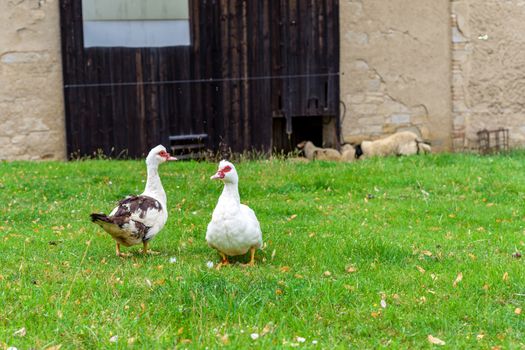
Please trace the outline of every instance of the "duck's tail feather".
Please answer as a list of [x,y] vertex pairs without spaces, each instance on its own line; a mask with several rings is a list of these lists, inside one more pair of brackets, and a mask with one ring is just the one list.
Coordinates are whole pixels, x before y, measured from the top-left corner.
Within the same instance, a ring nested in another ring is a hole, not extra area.
[[89,216],[91,216],[92,223],[93,222],[101,227],[105,231],[115,238],[116,237],[121,237],[123,233],[122,230],[125,229],[125,226],[128,220],[125,220],[128,218],[116,217],[108,217],[107,215],[100,213],[93,213]]
[[112,223],[108,216],[102,213],[92,213],[90,215],[92,222],[99,224],[104,223],[102,222],[108,223]]

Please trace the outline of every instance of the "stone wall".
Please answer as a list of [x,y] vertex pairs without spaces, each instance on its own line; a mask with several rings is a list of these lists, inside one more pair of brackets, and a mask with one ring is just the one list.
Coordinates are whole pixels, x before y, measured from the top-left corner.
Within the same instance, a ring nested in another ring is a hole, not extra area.
[[60,49],[59,10],[58,0],[0,0],[0,160],[25,159],[65,159],[66,154],[61,60]]
[[510,132],[510,147],[516,147],[525,145],[525,70],[525,0],[453,0],[451,4],[453,39],[453,98],[454,142],[456,150],[472,150],[477,148],[477,131],[484,129],[508,128]]
[[452,117],[451,112],[451,77],[450,4],[448,0],[340,0],[341,50],[341,98],[346,108],[342,129],[344,142],[359,142],[363,139],[371,139],[400,130],[413,130],[432,142],[434,150],[451,150]]

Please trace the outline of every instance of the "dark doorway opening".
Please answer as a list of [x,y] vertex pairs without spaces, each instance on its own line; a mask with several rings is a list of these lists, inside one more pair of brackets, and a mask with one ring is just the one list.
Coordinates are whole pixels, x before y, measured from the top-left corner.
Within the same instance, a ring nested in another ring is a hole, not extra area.
[[336,118],[323,116],[306,116],[302,117],[292,117],[292,132],[289,136],[286,132],[286,119],[283,117],[277,117],[273,118],[273,132],[272,147],[274,152],[282,152],[287,153],[296,150],[299,143],[303,141],[310,141],[319,147],[329,147],[338,148],[337,139]]

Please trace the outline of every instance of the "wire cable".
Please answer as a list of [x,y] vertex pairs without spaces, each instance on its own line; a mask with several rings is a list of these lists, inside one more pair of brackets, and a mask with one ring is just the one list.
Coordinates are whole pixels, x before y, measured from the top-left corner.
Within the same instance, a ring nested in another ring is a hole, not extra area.
[[263,76],[230,78],[218,78],[196,79],[171,80],[165,81],[146,81],[142,82],[138,81],[134,82],[110,83],[90,83],[68,84],[64,84],[64,89],[91,88],[98,87],[112,87],[117,86],[121,87],[132,86],[161,85],[186,84],[203,83],[220,83],[225,82],[248,81],[284,79],[291,79],[315,77],[323,77],[340,76],[339,71],[334,73],[301,74],[293,75]]

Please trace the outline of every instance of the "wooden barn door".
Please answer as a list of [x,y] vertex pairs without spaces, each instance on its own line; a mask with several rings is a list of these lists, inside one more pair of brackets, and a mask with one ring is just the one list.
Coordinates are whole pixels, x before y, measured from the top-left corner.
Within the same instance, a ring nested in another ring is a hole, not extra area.
[[319,143],[326,141],[333,146],[337,146],[339,129],[339,0],[261,0],[255,1],[239,0],[196,1],[200,5],[195,7],[194,26],[196,56],[202,59],[201,65],[207,73],[224,80],[213,89],[220,92],[219,101],[213,101],[213,91],[207,97],[207,105],[214,105],[213,112],[219,114],[213,121],[212,138],[216,144],[220,142],[236,150],[260,149],[265,150],[291,150],[303,135],[319,134]]
[[[87,155],[100,151],[115,156],[124,153],[133,157],[143,156],[152,146],[161,143],[169,146],[170,140],[181,139],[195,135],[205,135],[205,147],[217,151],[222,146],[238,152],[251,149],[270,151],[272,147],[282,148],[278,141],[290,118],[295,118],[291,124],[294,131],[299,130],[315,118],[324,117],[337,118],[339,97],[338,70],[338,0],[188,0],[190,43],[185,46],[145,47],[86,47],[83,29],[82,0],[60,0],[64,86],[68,153],[72,154]],[[282,120],[284,127],[276,128]]]
[[339,145],[339,0],[281,0],[280,6],[273,8],[273,18],[278,18],[273,28],[277,40],[272,42],[273,75],[284,77],[273,81],[272,89],[273,123],[273,146],[278,149],[293,150],[297,144],[306,138],[317,144],[335,147]]

